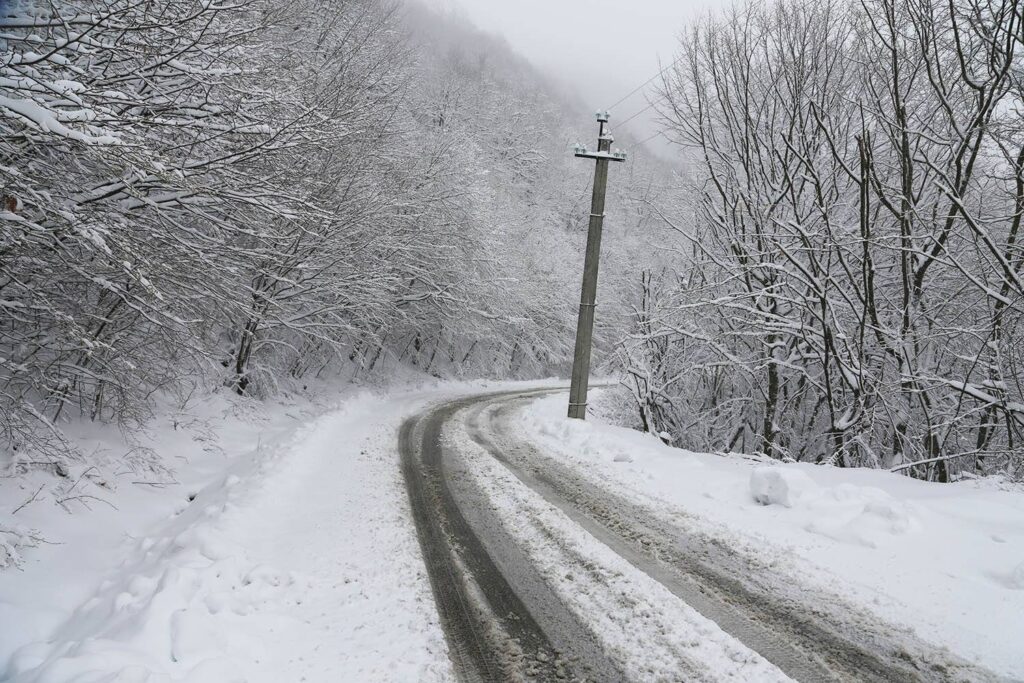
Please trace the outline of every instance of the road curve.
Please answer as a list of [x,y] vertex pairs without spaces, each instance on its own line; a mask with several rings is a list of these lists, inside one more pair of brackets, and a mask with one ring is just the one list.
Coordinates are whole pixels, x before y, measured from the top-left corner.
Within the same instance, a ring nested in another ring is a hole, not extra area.
[[457,676],[464,681],[621,681],[622,675],[604,656],[596,642],[532,572],[522,570],[530,563],[504,535],[500,522],[457,472],[441,440],[441,426],[463,409],[507,394],[491,394],[448,402],[407,420],[400,429],[399,442],[403,471],[425,563]]
[[[628,679],[597,643],[590,630],[560,602],[505,530],[497,511],[464,473],[465,463],[455,448],[442,440],[442,428],[450,421],[523,482],[613,551],[797,681],[997,681],[993,675],[882,624],[831,596],[813,595],[695,529],[682,529],[540,452],[514,432],[510,418],[523,403],[552,389],[485,394],[451,401],[412,417],[402,426],[399,437],[402,465],[418,535],[456,672],[464,681],[622,681]],[[678,680],[695,680],[681,671]]]

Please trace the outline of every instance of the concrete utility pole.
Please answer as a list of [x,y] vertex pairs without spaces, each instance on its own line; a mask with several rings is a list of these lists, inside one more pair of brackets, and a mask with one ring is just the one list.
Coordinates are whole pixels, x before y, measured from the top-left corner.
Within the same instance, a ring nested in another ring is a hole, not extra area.
[[568,412],[570,418],[585,419],[586,413],[597,284],[609,161],[625,161],[625,152],[611,151],[612,135],[605,127],[611,115],[606,111],[597,113],[596,117],[599,124],[598,152],[588,152],[586,148],[576,144],[575,157],[592,158],[596,160],[595,173],[582,285],[582,289],[577,328]]

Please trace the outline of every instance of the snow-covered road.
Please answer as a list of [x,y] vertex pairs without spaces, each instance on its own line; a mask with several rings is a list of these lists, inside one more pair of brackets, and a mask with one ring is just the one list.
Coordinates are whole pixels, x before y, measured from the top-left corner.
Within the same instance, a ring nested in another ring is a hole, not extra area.
[[[834,593],[812,589],[705,534],[674,524],[663,515],[560,459],[545,456],[524,435],[516,414],[534,394],[500,394],[453,403],[407,422],[403,444],[407,478],[435,591],[458,668],[466,680],[547,679],[542,665],[558,657],[559,676],[584,680],[747,681],[754,680],[979,681],[995,679],[990,672],[885,623]],[[511,609],[506,594],[516,598]]]
[[[758,581],[760,576],[782,579],[765,584],[766,592],[810,603],[809,613],[845,605],[866,616],[869,633],[880,625],[942,649],[1012,681],[1024,680],[1024,662],[1020,645],[1024,629],[1024,491],[1020,485],[994,478],[937,484],[873,469],[852,469],[770,461],[750,456],[695,453],[662,444],[655,436],[592,421],[564,420],[561,396],[537,400],[513,416],[511,430],[528,438],[539,451],[586,480],[646,510],[692,537],[701,537],[764,571],[736,571],[737,578]],[[883,653],[884,640],[870,650]],[[984,676],[979,672],[965,676],[969,681]]]
[[[110,505],[71,514],[36,502],[12,519],[39,530],[55,544],[30,549],[20,570],[0,573],[0,679],[27,682],[170,681],[205,682],[530,680],[665,681],[897,680],[976,681],[1022,678],[1018,644],[1024,625],[1014,561],[1024,547],[1024,497],[1017,491],[928,484],[885,473],[762,463],[748,458],[687,453],[630,430],[564,419],[564,388],[548,384],[444,385],[427,391],[353,394],[315,411],[285,405],[260,419],[236,420],[234,407],[209,419],[225,423],[222,459],[198,449],[178,473],[185,485],[107,487]],[[188,440],[172,429],[156,436],[177,458],[184,455]]]

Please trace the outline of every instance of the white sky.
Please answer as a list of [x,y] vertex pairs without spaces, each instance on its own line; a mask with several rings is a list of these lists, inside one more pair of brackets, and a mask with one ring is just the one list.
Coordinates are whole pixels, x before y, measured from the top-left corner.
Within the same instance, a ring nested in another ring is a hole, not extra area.
[[[658,72],[659,68],[672,62],[676,51],[677,35],[690,20],[712,8],[731,4],[731,0],[440,0],[439,4],[461,11],[473,23],[486,31],[504,36],[513,48],[549,75],[568,84],[593,110],[608,106]],[[612,110],[612,127],[648,105],[641,92]],[[640,116],[628,126],[638,136],[656,130],[646,116]]]

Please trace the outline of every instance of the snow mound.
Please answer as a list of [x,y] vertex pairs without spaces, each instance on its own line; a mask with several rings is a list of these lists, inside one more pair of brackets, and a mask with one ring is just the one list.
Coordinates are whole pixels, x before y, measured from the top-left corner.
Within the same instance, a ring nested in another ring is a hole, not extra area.
[[610,449],[603,443],[600,434],[595,433],[590,423],[582,420],[560,418],[556,420],[536,420],[531,424],[539,434],[551,437],[558,442],[570,446],[578,456],[585,458],[598,458],[616,463],[631,463],[635,461],[632,449],[620,448]]
[[823,489],[812,507],[814,515],[805,526],[806,531],[841,543],[874,549],[884,545],[891,546],[892,539],[921,531],[924,527],[920,517],[920,510],[910,502],[895,499],[883,490],[870,486],[858,486],[845,483]]
[[755,467],[750,476],[750,490],[754,500],[763,505],[780,505],[790,508],[794,507],[800,500],[818,489],[817,484],[807,475],[803,471],[776,466]]

